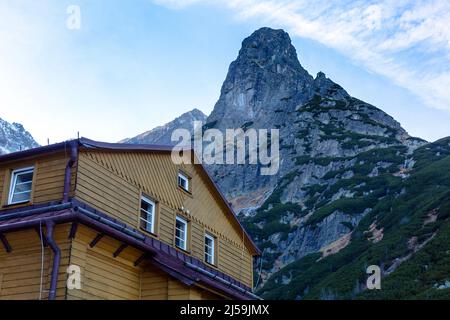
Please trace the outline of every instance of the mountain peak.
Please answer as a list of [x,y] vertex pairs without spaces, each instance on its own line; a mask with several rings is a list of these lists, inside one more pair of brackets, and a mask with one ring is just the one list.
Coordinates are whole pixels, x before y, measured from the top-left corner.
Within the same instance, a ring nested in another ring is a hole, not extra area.
[[22,124],[16,123],[10,123],[0,118],[0,154],[2,154],[19,151],[39,146],[28,131],[26,131]]
[[244,64],[249,62],[258,67],[268,69],[275,72],[280,72],[280,66],[288,65],[295,70],[303,71],[298,59],[295,47],[292,45],[290,37],[288,33],[281,29],[276,30],[267,27],[263,27],[254,32],[242,42],[242,44],[237,61],[242,61]]
[[292,111],[295,107],[294,102],[306,102],[309,96],[309,92],[312,87],[314,79],[301,65],[297,57],[297,53],[288,34],[282,30],[277,30],[265,27],[254,32],[243,41],[237,59],[231,63],[227,76],[222,86],[221,95],[207,122],[215,121],[221,123],[221,128],[232,128],[241,126],[243,122],[253,122],[259,125],[271,125],[267,123],[257,123],[256,119],[266,119],[269,123],[270,119],[263,116],[268,112],[274,112],[279,109]]
[[195,120],[202,120],[202,121],[206,119],[206,115],[200,110],[196,108],[195,108],[190,111],[184,113],[179,117],[177,118],[187,117],[191,116],[195,118]]
[[150,144],[156,144],[171,145],[175,143],[171,141],[172,132],[176,129],[186,129],[192,132],[193,128],[194,121],[200,121],[204,122],[207,117],[203,112],[196,108],[184,113],[170,122],[143,133],[133,138],[125,139],[119,142],[125,143]]
[[284,47],[291,48],[291,40],[288,33],[281,29],[273,29],[268,27],[264,27],[255,31],[248,37],[243,40],[242,47],[244,48],[249,47],[253,48],[257,48],[260,46],[266,46],[270,43],[282,45]]

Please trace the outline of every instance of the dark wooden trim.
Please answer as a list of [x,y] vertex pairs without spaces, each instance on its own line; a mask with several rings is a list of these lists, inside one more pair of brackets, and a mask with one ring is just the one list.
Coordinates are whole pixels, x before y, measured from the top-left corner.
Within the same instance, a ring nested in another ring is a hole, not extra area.
[[120,255],[121,252],[128,247],[128,244],[123,243],[119,248],[118,246],[118,249],[113,253],[113,257],[115,258]]
[[75,223],[72,223],[68,238],[70,239],[74,239],[75,238],[78,227],[78,223],[77,222],[73,222]]
[[136,267],[146,259],[148,258],[148,254],[146,253],[142,254],[134,263],[135,268]]
[[2,243],[7,253],[13,252],[12,251],[12,249],[5,235],[4,234],[0,234],[0,240]]
[[98,233],[96,237],[93,239],[89,245],[92,249],[104,236],[104,234],[102,233]]

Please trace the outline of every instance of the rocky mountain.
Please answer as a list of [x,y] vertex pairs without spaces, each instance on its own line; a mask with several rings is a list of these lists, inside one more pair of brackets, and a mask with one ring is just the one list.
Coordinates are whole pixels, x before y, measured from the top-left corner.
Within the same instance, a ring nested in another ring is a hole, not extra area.
[[204,122],[206,119],[206,115],[201,111],[195,108],[190,111],[183,114],[172,121],[162,126],[157,127],[149,131],[143,133],[135,137],[122,140],[121,142],[126,143],[153,144],[172,145],[176,144],[171,141],[171,136],[172,132],[176,129],[187,129],[193,132],[193,125],[194,121],[199,121]]
[[33,148],[39,146],[28,131],[26,131],[22,125],[17,123],[10,123],[0,118],[0,154],[2,154]]
[[[232,62],[222,87],[220,97],[203,129],[267,129],[276,128],[280,130],[280,168],[275,176],[262,176],[258,165],[212,165],[207,168],[230,201],[263,253],[255,269],[257,292],[265,298],[280,299],[308,299],[450,297],[449,239],[450,235],[450,138],[430,144],[423,140],[409,136],[397,121],[381,110],[352,96],[320,71],[314,78],[301,65],[288,33],[263,27],[244,40],[237,59]],[[370,265],[380,266],[385,290],[365,291],[366,268]]]

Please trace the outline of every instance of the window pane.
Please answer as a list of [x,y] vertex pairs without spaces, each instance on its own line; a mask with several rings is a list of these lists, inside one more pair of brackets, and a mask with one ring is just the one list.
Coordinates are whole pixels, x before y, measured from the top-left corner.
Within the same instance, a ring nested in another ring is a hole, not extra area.
[[181,174],[179,174],[178,179],[178,185],[182,188],[188,191],[189,186],[188,185],[188,178]]
[[31,195],[31,193],[30,191],[25,193],[14,194],[12,198],[12,203],[20,202],[24,202],[29,200]]
[[140,219],[140,228],[141,228],[145,230],[147,229],[147,223],[144,219]]
[[20,184],[16,184],[15,188],[14,193],[19,193],[24,192],[31,191],[32,185],[32,181]]
[[33,177],[33,172],[29,172],[27,173],[18,173],[17,176],[17,184],[23,183],[26,182],[31,182]]
[[141,200],[141,209],[142,209],[148,212],[152,212],[154,208],[152,204],[144,200]]
[[151,222],[152,221],[147,221],[146,224],[145,230],[147,230],[147,231],[152,233],[153,232],[153,228]]
[[142,200],[141,201],[141,209],[146,210],[147,212],[148,206],[148,205],[146,201]]

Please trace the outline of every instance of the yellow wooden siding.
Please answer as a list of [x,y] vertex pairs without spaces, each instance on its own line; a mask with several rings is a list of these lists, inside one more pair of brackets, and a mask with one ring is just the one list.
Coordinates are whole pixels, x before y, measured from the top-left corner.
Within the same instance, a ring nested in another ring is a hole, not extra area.
[[[241,230],[234,220],[229,217],[225,206],[208,184],[205,176],[196,165],[184,165],[178,166],[173,163],[169,153],[145,152],[118,152],[82,150],[79,156],[76,197],[92,205],[97,209],[109,214],[134,227],[138,227],[139,199],[141,192],[152,198],[158,203],[157,236],[166,243],[173,245],[175,216],[182,207],[190,211],[185,214],[190,221],[190,252],[199,259],[204,260],[203,238],[205,230],[217,236],[218,241],[222,243],[219,247],[218,268],[222,271],[234,277],[238,275],[242,282],[252,286],[252,256],[247,246],[242,245],[244,236]],[[177,176],[180,169],[186,172],[191,178],[192,195],[179,189],[177,183]]]
[[141,276],[141,300],[148,300],[185,299],[190,300],[219,300],[224,298],[212,292],[198,287],[193,286],[189,287],[179,282],[160,270],[148,263],[143,269]]
[[196,257],[203,260],[204,258],[204,228],[198,223],[194,221],[191,221],[191,246],[192,254]]
[[151,265],[146,265],[144,269],[141,274],[141,300],[167,300],[169,287],[168,288],[169,279],[168,275],[162,271]]
[[72,243],[70,259],[70,264],[79,266],[81,271],[81,289],[67,290],[67,299],[73,300],[82,299],[99,300],[139,300],[194,299],[212,299],[220,297],[211,292],[207,293],[202,289],[194,287],[188,287],[151,264],[143,262],[140,266],[134,266],[134,262],[141,256],[142,252],[131,247],[127,247],[118,257],[114,258],[113,253],[122,243],[112,238],[105,236],[92,249],[89,245],[98,233],[84,226],[79,226],[76,236]]
[[[65,172],[66,165],[69,160],[63,153],[58,155],[49,157],[44,157],[38,160],[36,170],[35,183],[33,193],[33,203],[43,203],[62,199],[63,195]],[[71,192],[73,192],[75,183],[76,169],[72,170],[71,188]]]
[[174,224],[175,214],[173,209],[162,203],[158,203],[158,213],[157,220],[160,222],[156,224],[159,225],[159,234],[160,240],[164,242],[169,244],[173,244],[175,231],[174,232],[175,227]]
[[[42,156],[36,159],[31,159],[6,163],[0,165],[0,193],[1,205],[3,206],[7,204],[7,197],[10,187],[10,177],[12,170],[31,166],[35,167],[35,174],[33,178],[32,203],[35,204],[61,200],[63,196],[64,179],[66,166],[70,157],[63,152],[59,152],[59,153]],[[76,176],[76,164],[75,167],[72,171],[71,184],[71,192],[70,194],[72,197],[75,186]]]
[[228,243],[223,239],[219,239],[219,244],[218,248],[219,252],[219,256],[218,265],[219,269],[230,275],[234,278],[242,282],[247,284],[252,288],[253,267],[252,260],[251,256],[245,254],[242,250],[242,248],[238,248]]
[[76,197],[98,209],[130,225],[137,226],[137,215],[139,208],[139,188],[97,163],[80,154],[78,166],[77,180]]
[[176,279],[169,279],[168,286],[168,300],[189,300],[190,298],[190,287],[187,286],[180,282],[175,280]]
[[[3,277],[0,293],[0,299],[39,299],[40,295],[41,281],[41,270],[43,271],[42,284],[42,299],[47,299],[49,290],[53,259],[53,253],[49,247],[44,247],[44,263],[41,269],[42,261],[41,243],[37,232],[33,229],[29,230],[21,231],[5,234],[12,248],[12,253],[6,253],[2,247],[0,250],[0,273]],[[64,225],[55,227],[54,238],[61,250],[61,262],[57,286],[57,299],[65,299],[66,278],[67,280],[66,271],[69,261],[70,242],[67,238],[69,228]]]
[[81,289],[76,289],[68,290],[67,295],[67,299],[114,300],[130,299],[135,300],[139,298],[139,284],[140,272],[139,268],[134,267],[133,263],[140,255],[139,251],[130,247],[126,248],[117,258],[113,258],[113,252],[120,246],[120,242],[108,237],[103,237],[93,249],[89,245],[96,236],[98,234],[93,230],[83,226],[79,226],[75,238],[72,242],[72,246],[70,263],[79,266],[81,271]]

